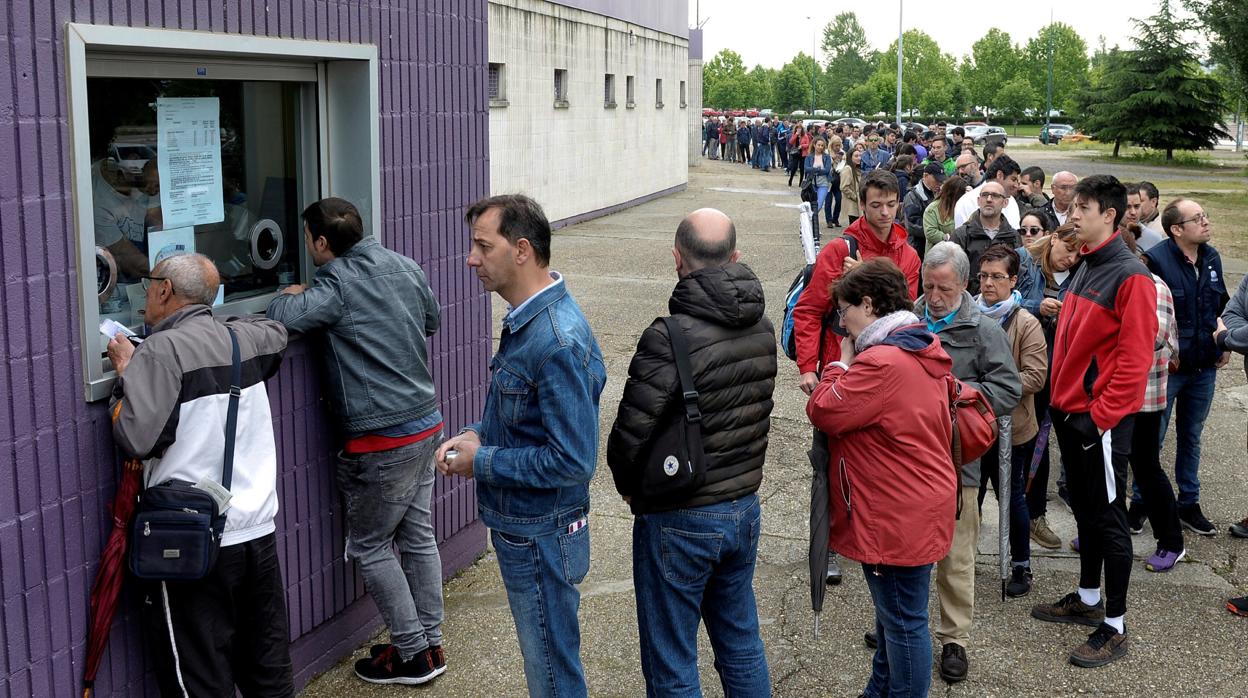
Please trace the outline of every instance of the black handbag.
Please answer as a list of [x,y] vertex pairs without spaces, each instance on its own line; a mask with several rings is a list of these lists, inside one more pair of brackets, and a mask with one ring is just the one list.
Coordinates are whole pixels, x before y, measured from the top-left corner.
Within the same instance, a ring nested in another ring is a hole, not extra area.
[[[156,485],[148,487],[140,493],[135,516],[130,531],[129,567],[135,576],[142,579],[165,581],[191,581],[205,578],[215,565],[227,517],[219,508],[217,500],[212,494],[193,483],[177,479],[171,479]],[[225,452],[221,486],[228,492],[231,483],[239,402],[241,394],[241,369],[240,350],[236,334],[228,328],[232,345],[232,372],[226,423]]]
[[680,383],[681,401],[675,405],[675,414],[671,414],[655,438],[641,475],[641,494],[649,501],[670,501],[681,497],[695,490],[704,483],[706,466],[701,431],[701,415],[698,403],[699,396],[694,386],[688,348],[683,331],[674,317],[664,317],[663,321],[667,326]]

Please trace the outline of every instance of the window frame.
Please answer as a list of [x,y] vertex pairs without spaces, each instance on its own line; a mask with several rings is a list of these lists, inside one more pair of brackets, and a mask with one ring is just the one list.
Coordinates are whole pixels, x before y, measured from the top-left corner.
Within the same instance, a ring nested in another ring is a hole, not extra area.
[[662,109],[664,105],[663,98],[663,78],[655,78],[655,87],[656,101],[655,99],[656,108]]
[[[487,71],[487,95],[490,108],[498,108],[510,106],[507,98],[506,81],[506,64],[499,62],[488,62]],[[488,93],[490,77],[491,72],[496,73],[495,83],[497,88],[496,94],[490,95]]]
[[616,75],[613,73],[604,73],[604,108],[611,109],[617,108],[615,80]]
[[[74,238],[77,252],[80,348],[86,402],[108,398],[117,375],[97,353],[100,316],[94,276],[95,254],[87,81],[89,77],[175,77],[179,79],[236,80],[256,79],[303,82],[300,101],[300,201],[308,202],[324,196],[340,196],[358,204],[370,235],[381,231],[380,175],[379,54],[375,45],[281,39],[203,32],[66,23],[66,72],[69,107],[68,127]],[[238,313],[263,312],[274,293],[223,304],[218,311]],[[310,259],[300,251],[300,283],[308,283],[315,271]],[[158,74],[181,67],[191,71],[186,76]]]
[[569,108],[569,71],[565,68],[554,68],[554,108]]
[[631,109],[635,107],[635,75],[626,75],[626,108]]

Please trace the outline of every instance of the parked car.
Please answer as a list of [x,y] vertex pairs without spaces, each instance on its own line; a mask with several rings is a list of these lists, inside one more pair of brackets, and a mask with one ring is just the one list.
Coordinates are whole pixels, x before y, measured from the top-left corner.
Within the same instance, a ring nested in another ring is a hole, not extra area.
[[862,119],[851,117],[845,117],[835,121],[835,123],[845,125],[851,127],[855,127],[862,128],[866,126],[867,122]]
[[804,110],[796,110],[791,113],[791,116],[796,117],[802,116],[800,117],[808,116],[808,112]]
[[813,112],[815,116],[830,116],[830,111],[823,109],[817,109]]
[[965,127],[978,126],[987,126],[987,123],[982,121],[969,121],[962,125]]
[[108,156],[109,160],[116,164],[118,168],[125,178],[132,182],[140,182],[143,178],[143,169],[149,160],[156,158],[156,153],[150,146],[142,144],[126,143],[115,143],[109,146]]
[[928,126],[919,122],[907,121],[902,121],[900,125],[903,132],[908,131],[914,131],[921,132],[928,130]]
[[1074,130],[1073,126],[1065,124],[1050,123],[1042,128],[1039,134],[1039,141],[1043,144],[1047,144],[1060,142],[1066,136],[1072,134]]
[[1008,138],[1005,129],[1001,127],[991,126],[987,126],[973,138],[973,142],[977,144],[983,144],[991,140],[998,140],[1002,145],[1006,144]]
[[818,127],[829,123],[826,119],[820,119],[811,118],[807,119],[803,119],[801,123],[804,130],[809,130],[813,126]]
[[774,114],[772,109],[760,109],[757,115],[762,116],[771,116]]

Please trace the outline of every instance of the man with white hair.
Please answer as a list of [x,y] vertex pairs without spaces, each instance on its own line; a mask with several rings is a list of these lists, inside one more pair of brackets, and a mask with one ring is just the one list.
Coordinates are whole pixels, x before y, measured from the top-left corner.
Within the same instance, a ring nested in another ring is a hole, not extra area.
[[[954,242],[936,243],[923,260],[923,295],[915,302],[915,314],[926,321],[928,330],[936,334],[953,362],[952,372],[958,379],[982,392],[997,415],[1009,415],[1022,397],[1022,385],[1008,338],[998,321],[981,312],[968,290],[970,262],[964,250]],[[937,587],[941,618],[936,636],[942,647],[939,671],[945,682],[954,683],[966,680],[969,668],[965,648],[969,644],[974,604],[975,548],[979,533],[980,515],[975,505],[981,481],[980,460],[961,466],[961,497],[965,505],[956,524],[952,548],[946,558],[937,564]]]
[[1058,226],[1064,225],[1069,215],[1074,198],[1074,189],[1079,179],[1073,173],[1066,171],[1060,171],[1054,175],[1051,185],[1052,198],[1041,210]]
[[166,258],[142,281],[146,291],[146,319],[153,331],[137,348],[120,333],[106,347],[118,376],[110,406],[114,439],[126,456],[145,461],[144,481],[154,485],[174,478],[192,483],[221,482],[226,441],[225,428],[236,349],[241,369],[233,472],[220,551],[213,567],[202,580],[142,583],[145,637],[155,656],[153,662],[161,695],[234,695],[237,687],[245,695],[294,696],[286,605],[275,536],[277,460],[270,407],[264,381],[278,370],[288,335],[281,323],[258,317],[213,318],[211,307],[219,285],[219,274],[209,258],[195,253]]

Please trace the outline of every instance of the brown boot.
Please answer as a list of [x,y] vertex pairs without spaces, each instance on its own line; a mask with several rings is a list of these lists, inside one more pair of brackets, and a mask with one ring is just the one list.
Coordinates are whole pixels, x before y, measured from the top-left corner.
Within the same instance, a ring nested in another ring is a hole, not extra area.
[[1098,627],[1089,637],[1087,641],[1072,651],[1069,658],[1071,663],[1077,666],[1088,668],[1102,667],[1126,655],[1128,650],[1127,636],[1105,623],[1101,623]]
[[1082,624],[1091,627],[1097,627],[1101,625],[1105,616],[1103,600],[1094,606],[1090,606],[1082,602],[1078,593],[1070,593],[1055,603],[1051,604],[1039,604],[1033,607],[1031,611],[1032,617],[1046,622]]

